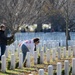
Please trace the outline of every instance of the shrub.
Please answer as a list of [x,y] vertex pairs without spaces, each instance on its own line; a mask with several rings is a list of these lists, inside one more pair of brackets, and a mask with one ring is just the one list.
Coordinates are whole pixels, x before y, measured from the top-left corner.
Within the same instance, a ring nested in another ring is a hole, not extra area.
[[9,70],[11,65],[11,63],[12,62],[8,61],[7,69]]
[[15,66],[15,68],[18,68],[19,66],[19,62],[17,62]]
[[40,56],[38,56],[37,60],[37,64],[40,64]]
[[0,63],[0,70],[1,68],[1,61]]
[[69,75],[71,75],[72,71],[72,67],[70,67]]

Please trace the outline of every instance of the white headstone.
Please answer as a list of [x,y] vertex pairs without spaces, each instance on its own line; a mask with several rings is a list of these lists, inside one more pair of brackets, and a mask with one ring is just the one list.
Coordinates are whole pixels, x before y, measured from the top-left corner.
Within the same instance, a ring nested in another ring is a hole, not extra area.
[[37,57],[38,59],[37,51],[34,51],[34,63],[36,66],[37,62]]
[[53,48],[52,57],[53,61],[54,61],[56,57],[56,53],[55,48]]
[[15,55],[13,54],[11,54],[11,69],[15,69]]
[[61,59],[61,50],[59,46],[58,51],[58,59]]
[[66,56],[66,47],[63,48],[63,54],[65,58]]
[[73,46],[73,55],[75,58],[75,46]]
[[57,75],[61,75],[61,62],[58,62],[57,65]]
[[75,75],[75,58],[73,58],[72,61],[72,75]]
[[17,46],[18,55],[21,51],[21,47]]
[[1,59],[2,63],[1,68],[2,68],[2,72],[6,72],[6,56],[4,55],[2,55]]
[[50,65],[48,67],[48,75],[53,75],[53,67],[54,66]]
[[71,47],[68,47],[68,55],[70,58],[71,54]]
[[47,45],[47,49],[50,49],[50,43],[48,41]]
[[39,75],[44,75],[44,70],[42,69],[39,70]]
[[46,53],[46,44],[44,44],[44,53]]
[[42,49],[40,52],[40,63],[43,64],[44,62],[44,51]]
[[23,54],[21,53],[19,53],[19,68],[22,68],[23,66]]
[[15,53],[15,49],[14,45],[11,45],[11,54],[14,54]]
[[42,49],[42,45],[40,43],[39,46],[39,54],[41,50]]
[[47,61],[49,64],[50,60],[50,50],[48,48],[47,53]]
[[26,67],[30,67],[31,63],[30,65],[30,52],[27,52],[27,58]]
[[5,55],[7,59],[8,56],[8,46],[6,46]]
[[65,60],[64,65],[65,75],[69,75],[69,61],[67,60]]

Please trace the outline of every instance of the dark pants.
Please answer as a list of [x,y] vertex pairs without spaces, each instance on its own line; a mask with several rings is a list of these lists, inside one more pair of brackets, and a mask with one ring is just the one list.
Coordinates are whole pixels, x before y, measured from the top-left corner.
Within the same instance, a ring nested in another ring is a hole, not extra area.
[[2,44],[0,44],[1,52],[0,59],[1,61],[1,56],[4,55],[6,49],[6,45]]
[[23,63],[26,57],[27,52],[29,52],[29,50],[23,43],[22,47],[23,59]]

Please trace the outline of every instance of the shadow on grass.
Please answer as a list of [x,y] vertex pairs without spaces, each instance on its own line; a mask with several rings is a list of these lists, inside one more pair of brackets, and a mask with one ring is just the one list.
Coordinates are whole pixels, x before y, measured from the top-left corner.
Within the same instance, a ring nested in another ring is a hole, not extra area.
[[0,71],[0,75],[18,75],[18,74],[6,72],[5,73],[1,72]]

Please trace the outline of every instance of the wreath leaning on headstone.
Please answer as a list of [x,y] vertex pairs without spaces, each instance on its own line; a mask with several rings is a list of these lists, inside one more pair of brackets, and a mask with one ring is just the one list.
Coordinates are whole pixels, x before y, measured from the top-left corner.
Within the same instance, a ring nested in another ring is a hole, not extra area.
[[15,40],[15,39],[14,35],[11,39],[7,40],[7,45],[8,45],[12,44]]

